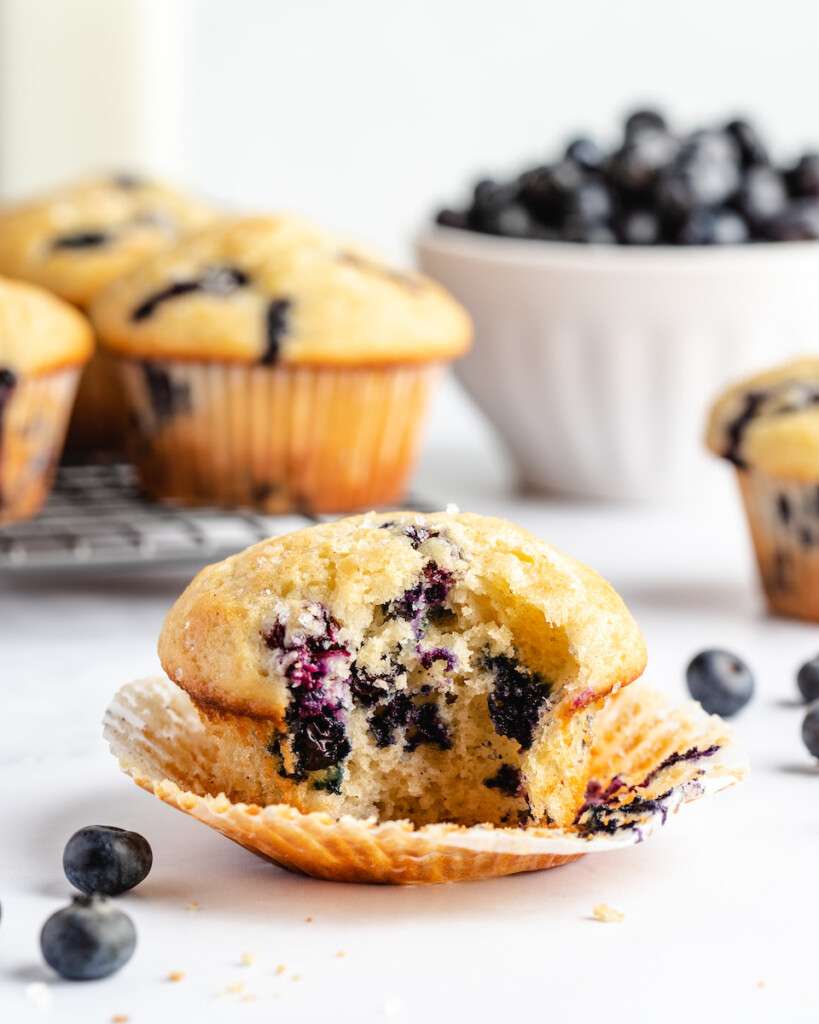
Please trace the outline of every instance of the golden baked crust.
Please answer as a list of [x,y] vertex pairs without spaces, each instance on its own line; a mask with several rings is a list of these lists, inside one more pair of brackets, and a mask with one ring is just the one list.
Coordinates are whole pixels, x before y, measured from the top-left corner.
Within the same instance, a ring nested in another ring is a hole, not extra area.
[[303,810],[410,818],[418,824],[442,820],[501,824],[524,819],[564,825],[572,821],[586,789],[590,714],[603,698],[641,675],[646,652],[638,627],[613,589],[597,574],[507,521],[471,514],[398,512],[354,517],[265,541],[200,573],[170,611],[160,636],[159,655],[168,676],[193,697],[235,777],[234,798],[263,803],[282,801]]
[[93,336],[89,323],[80,312],[41,288],[17,281],[11,281],[0,278],[0,368],[18,375],[36,374],[83,364],[90,358],[93,346]]
[[163,185],[130,176],[114,176],[72,185],[0,211],[0,273],[37,283],[79,306],[86,307],[104,287],[148,257],[182,237],[211,223],[217,215],[212,208]]
[[760,471],[776,477],[807,481],[819,481],[819,358],[803,358],[746,379],[730,388],[717,399],[710,412],[706,440],[711,450],[735,463],[739,468]]
[[468,348],[472,328],[464,310],[437,284],[417,274],[393,270],[359,246],[292,216],[261,216],[227,220],[158,255],[112,285],[93,305],[92,317],[103,344],[121,354],[139,358],[167,358],[339,365],[452,359]]

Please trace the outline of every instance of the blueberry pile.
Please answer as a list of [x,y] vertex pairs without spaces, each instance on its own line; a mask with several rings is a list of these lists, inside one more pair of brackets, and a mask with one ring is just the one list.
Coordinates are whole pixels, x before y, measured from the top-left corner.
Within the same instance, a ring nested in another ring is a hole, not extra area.
[[557,161],[528,169],[511,181],[482,180],[476,184],[468,209],[442,209],[435,218],[438,225],[509,237],[583,243],[637,245],[719,245],[763,241],[777,242],[819,239],[819,151],[806,153],[791,167],[776,166],[758,132],[746,120],[735,120],[720,128],[681,133],[674,131],[658,111],[641,109],[627,118],[619,146],[608,151],[586,136],[574,139]]
[[146,877],[152,865],[152,853],[149,844],[141,835],[112,826],[89,826],[80,830],[71,837],[64,851],[63,864],[67,878],[82,894],[74,898],[71,904],[49,917],[41,931],[41,949],[46,962],[61,976],[70,980],[94,980],[108,976],[121,968],[132,956],[136,943],[136,934],[132,920],[108,899],[131,889]]

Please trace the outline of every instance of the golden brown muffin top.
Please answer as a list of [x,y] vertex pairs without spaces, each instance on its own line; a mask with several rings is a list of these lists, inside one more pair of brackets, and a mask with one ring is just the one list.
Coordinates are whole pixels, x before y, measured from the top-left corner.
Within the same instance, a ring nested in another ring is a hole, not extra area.
[[357,245],[290,215],[249,217],[226,220],[161,253],[113,284],[94,304],[91,317],[105,346],[117,352],[138,358],[174,358],[270,363],[277,362],[320,365],[373,364],[455,358],[468,347],[472,331],[468,315],[440,286],[418,274],[394,270]]
[[212,208],[166,186],[127,174],[78,183],[0,210],[0,273],[39,284],[84,309],[105,286],[156,252],[214,221],[217,215]]
[[773,476],[808,481],[819,480],[819,358],[803,358],[754,376],[731,387],[716,400],[710,412],[706,442],[711,450],[733,462],[740,469],[758,469]]
[[[171,608],[159,640],[159,656],[169,677],[199,701],[216,709],[283,721],[288,698],[287,680],[273,651],[279,633],[304,634],[317,649],[318,660],[360,658],[364,649],[372,667],[383,653],[370,642],[374,622],[388,612],[377,642],[400,647],[417,642],[419,617],[435,603],[435,588],[455,599],[464,620],[449,625],[454,638],[481,620],[489,623],[486,657],[515,652],[531,670],[548,678],[557,697],[556,714],[570,716],[640,675],[647,660],[642,636],[620,597],[598,574],[508,521],[474,514],[397,512],[352,517],[267,540],[202,571]],[[320,636],[322,621],[326,626],[326,651]],[[459,658],[471,657],[461,648]]]
[[83,364],[91,357],[93,337],[90,325],[84,316],[73,307],[38,286],[0,278],[0,369],[18,374],[33,374]]

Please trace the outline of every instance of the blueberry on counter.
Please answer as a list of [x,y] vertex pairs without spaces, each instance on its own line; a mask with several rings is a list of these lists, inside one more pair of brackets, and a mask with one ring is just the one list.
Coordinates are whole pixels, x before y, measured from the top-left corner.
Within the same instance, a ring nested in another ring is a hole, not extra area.
[[77,831],[68,841],[63,856],[63,867],[69,882],[82,892],[89,894],[96,893],[111,896],[118,895],[136,886],[148,875],[152,865],[152,850],[146,839],[137,833],[112,826],[88,826]]
[[797,684],[800,692],[805,702],[810,703],[819,700],[819,654],[817,656],[804,663],[800,668],[797,675]]
[[107,977],[121,968],[132,956],[136,943],[136,933],[131,919],[103,896],[76,896],[71,904],[55,913],[46,921],[41,933],[41,949],[46,962],[62,977],[71,980],[93,980]]
[[819,758],[819,701],[812,703],[805,716],[802,725],[802,738],[808,750],[814,757]]
[[686,669],[687,684],[692,697],[700,703],[706,712],[727,717],[734,715],[750,701],[754,691],[754,679],[747,665],[734,654],[721,650],[705,650],[696,655]]

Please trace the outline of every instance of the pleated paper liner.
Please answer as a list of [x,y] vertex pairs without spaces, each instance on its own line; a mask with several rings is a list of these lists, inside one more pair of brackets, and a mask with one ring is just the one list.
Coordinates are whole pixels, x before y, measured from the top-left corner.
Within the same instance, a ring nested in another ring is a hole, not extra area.
[[68,421],[80,374],[80,369],[72,367],[36,375],[19,377],[0,411],[0,525],[27,519],[37,514],[48,496],[56,467],[64,442]]
[[759,471],[739,471],[738,478],[754,546],[761,580],[769,607],[777,614],[819,622],[819,481],[807,481],[779,479]]
[[128,421],[121,381],[112,357],[98,347],[82,373],[73,410],[69,423],[66,444],[66,453],[72,458],[77,460],[103,454],[122,457]]
[[302,814],[288,805],[261,806],[231,802],[220,789],[219,768],[197,712],[187,694],[164,678],[152,678],[126,685],[116,695],[105,716],[105,735],[123,770],[145,789],[249,849],[293,871],[336,881],[418,884],[484,878],[559,866],[589,853],[622,848],[644,840],[685,802],[729,786],[743,776],[745,769],[729,730],[719,718],[706,716],[693,702],[669,712],[663,697],[639,684],[621,691],[597,717],[592,780],[587,791],[587,804],[574,829],[465,827],[444,823],[416,828],[406,820],[381,822],[345,817],[336,821],[325,813]]
[[129,432],[129,449],[145,490],[156,498],[171,499],[184,504],[238,504],[276,513],[304,509],[324,513],[385,505],[401,500],[416,457],[430,399],[444,369],[439,362],[375,367],[268,366],[182,361],[135,361],[119,358],[117,362],[134,422]]

